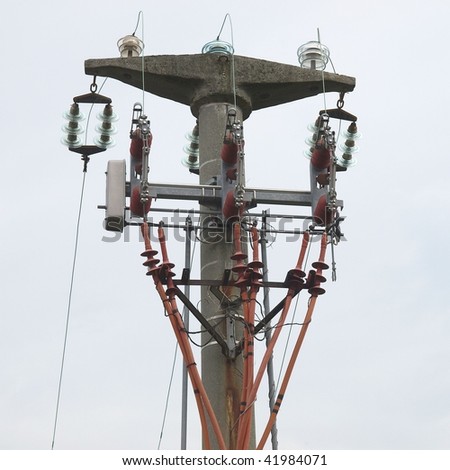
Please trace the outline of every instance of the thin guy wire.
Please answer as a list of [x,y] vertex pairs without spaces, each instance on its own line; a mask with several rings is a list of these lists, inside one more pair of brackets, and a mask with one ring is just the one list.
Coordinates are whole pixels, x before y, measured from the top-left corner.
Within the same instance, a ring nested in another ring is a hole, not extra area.
[[57,399],[53,432],[51,449],[54,450],[55,439],[56,435],[61,395],[63,373],[67,346],[69,322],[71,309],[71,304],[75,273],[75,269],[78,249],[79,233],[83,201],[86,176],[86,172],[83,172],[82,186],[77,220],[75,242],[71,276],[68,300],[63,348],[58,387]]
[[235,72],[234,49],[234,38],[232,21],[231,16],[228,12],[225,16],[217,38],[218,41],[219,39],[224,27],[225,23],[227,19],[229,20],[230,28],[231,39],[231,43],[233,50],[232,54],[231,55],[231,74],[233,94],[234,103],[234,107],[236,110],[237,106],[236,86],[235,81]]
[[[326,98],[325,81],[324,74],[324,70],[323,68],[321,72],[322,78],[323,92],[324,108],[325,112],[327,111]],[[318,41],[323,54],[322,46],[320,38],[320,31],[318,27],[317,29]]]
[[[290,326],[289,331],[284,350],[283,354],[276,386],[275,391],[275,397],[278,392],[279,387],[282,373],[287,352],[288,346],[290,339],[292,330],[295,323],[294,322],[295,317],[299,300],[299,295],[296,296],[296,302]],[[309,257],[311,248],[311,243],[309,243],[305,261],[304,266],[306,266],[308,262]]]
[[169,402],[173,380],[176,363],[178,350],[178,343],[176,343],[175,348],[173,361],[171,373],[167,392],[166,396],[165,407],[163,416],[163,420],[158,444],[157,450],[160,450],[160,448],[164,432],[167,414]]

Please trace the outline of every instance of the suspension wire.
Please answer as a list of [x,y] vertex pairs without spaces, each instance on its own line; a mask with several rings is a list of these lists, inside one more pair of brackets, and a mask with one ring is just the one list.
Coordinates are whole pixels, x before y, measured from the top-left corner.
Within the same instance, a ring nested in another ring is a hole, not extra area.
[[143,42],[142,57],[141,65],[142,71],[142,111],[145,115],[145,75],[144,71],[145,67],[145,44],[144,37],[145,39],[144,20],[144,15],[142,11],[140,11],[139,14],[141,17],[142,29],[141,27],[142,35],[142,44]]
[[[294,322],[297,310],[299,300],[299,296],[297,296],[291,322],[282,326],[290,325],[288,335],[283,353],[282,359],[277,380],[277,383],[275,389],[274,398],[278,392],[281,378],[287,353],[288,348],[291,337],[292,330],[294,325],[299,325],[297,324],[303,325],[303,323],[296,323]],[[309,243],[308,248],[305,259],[304,267],[307,265],[311,249],[312,243]],[[275,325],[274,328],[278,326]]]
[[141,11],[139,11],[136,25],[134,30],[132,34],[134,36],[136,33],[139,26],[140,21],[143,16],[143,12]]
[[78,251],[79,236],[80,224],[83,204],[85,185],[87,171],[84,171],[83,174],[80,199],[77,219],[76,228],[74,249],[71,274],[67,306],[64,339],[58,386],[56,406],[52,440],[51,450],[54,450],[55,441],[57,428],[61,396],[63,374],[65,362],[68,338],[69,322],[71,310],[73,288],[74,284],[76,263]]
[[228,12],[225,16],[219,32],[217,36],[217,40],[219,40],[225,24],[226,20],[228,19],[230,27],[231,42],[232,48],[233,46],[233,51],[231,55],[231,75],[233,94],[234,104],[234,108],[237,109],[237,96],[235,78],[235,71],[234,48],[234,38],[232,21],[231,16]]
[[[278,392],[280,382],[284,366],[285,361],[293,327],[295,324],[294,322],[297,310],[299,300],[299,296],[297,295],[294,309],[291,322],[283,325],[283,327],[289,325],[288,337],[287,337],[282,357],[282,359],[277,380],[275,389],[273,391],[273,395],[270,397],[273,399],[275,398]],[[277,328],[276,324],[273,328]]]
[[[88,134],[89,124],[93,108],[95,103],[92,103],[89,110],[87,117],[86,124],[85,141],[85,145],[87,145]],[[98,94],[100,94],[105,84],[108,79],[108,77],[106,77],[103,81],[99,89],[98,90]]]
[[139,11],[135,28],[132,34],[134,37],[138,29],[140,23],[141,25],[141,31],[143,47],[142,52],[142,111],[145,115],[145,95],[144,97],[145,89],[145,78],[144,74],[145,56],[145,43],[144,39],[145,35],[144,26],[144,15],[143,10]]
[[170,378],[166,396],[165,405],[163,416],[163,418],[160,435],[157,450],[160,450],[160,448],[164,432],[167,415],[171,391],[174,375],[177,358],[177,354],[179,348],[178,341],[175,346],[172,366]]
[[[324,68],[321,72],[322,78],[323,92],[324,108],[325,112],[327,111],[326,98],[325,80],[324,75]],[[317,28],[317,32],[318,40],[321,50],[322,50],[322,46],[320,36],[320,32],[319,28]]]

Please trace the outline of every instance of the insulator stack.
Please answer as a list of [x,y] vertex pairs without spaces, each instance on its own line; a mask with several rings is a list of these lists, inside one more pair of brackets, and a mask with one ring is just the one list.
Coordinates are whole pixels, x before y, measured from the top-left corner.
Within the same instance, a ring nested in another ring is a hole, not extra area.
[[107,104],[104,108],[103,112],[97,116],[101,123],[96,129],[100,136],[95,139],[95,145],[101,148],[108,148],[114,145],[114,140],[110,137],[117,132],[113,124],[117,119],[117,115],[113,111],[112,104]]
[[344,144],[341,144],[339,147],[343,154],[337,160],[337,165],[341,167],[346,168],[354,166],[357,162],[356,157],[355,159],[354,154],[358,152],[359,149],[356,145],[356,141],[360,138],[360,134],[358,133],[357,128],[356,122],[352,122],[349,126],[346,132],[341,133],[342,137],[346,139]]
[[144,47],[143,41],[137,37],[133,34],[134,35],[127,35],[122,38],[118,40],[117,44],[121,57],[125,58],[132,57],[138,57],[142,54]]
[[247,259],[248,255],[242,251],[241,238],[241,228],[239,223],[235,223],[233,226],[233,230],[234,252],[230,258],[237,263],[232,267],[232,271],[236,273],[241,276],[247,268],[247,265],[242,262]]
[[148,229],[148,225],[149,224],[145,223],[141,225],[141,231],[143,235],[145,244],[145,251],[140,255],[148,259],[142,264],[148,268],[146,275],[152,275],[155,271],[160,269],[156,265],[161,261],[153,257],[158,254],[158,251],[152,248],[149,234]]
[[287,281],[288,287],[292,289],[297,290],[301,289],[301,286],[305,283],[304,279],[306,275],[305,271],[302,269],[305,256],[308,245],[309,244],[310,236],[308,232],[305,232],[303,235],[302,244],[300,250],[299,256],[295,268],[288,271]]
[[186,137],[189,140],[189,144],[184,147],[184,152],[188,155],[182,159],[182,164],[188,168],[193,173],[199,173],[199,127],[197,123],[191,133],[187,134]]
[[302,68],[308,68],[312,70],[324,70],[329,60],[330,53],[328,48],[324,45],[317,41],[311,41],[307,43],[300,46],[297,51],[298,59],[299,63]]
[[325,289],[320,286],[321,283],[326,282],[326,278],[322,275],[322,271],[328,269],[329,267],[327,263],[325,263],[325,255],[327,243],[327,235],[324,231],[321,238],[321,245],[319,257],[319,260],[311,264],[316,269],[314,286],[307,291],[313,296],[321,295],[325,293]]
[[78,103],[73,103],[70,108],[69,113],[64,113],[63,117],[68,121],[66,125],[64,125],[62,129],[65,134],[61,140],[63,144],[70,148],[74,148],[82,146],[82,142],[78,135],[83,134],[84,130],[80,125],[80,122],[84,120],[84,115],[80,111]]
[[311,158],[317,142],[319,136],[320,116],[316,119],[316,120],[314,124],[312,124],[308,125],[308,130],[309,130],[313,133],[312,136],[304,141],[308,144],[308,149],[309,150],[305,151],[305,156],[309,159]]
[[147,260],[143,262],[143,265],[147,267],[149,269],[148,270],[147,274],[150,275],[151,274],[153,269],[157,266],[160,261],[160,260],[154,257],[154,256],[158,254],[158,250],[149,249],[140,254],[142,255],[140,256],[147,257]]

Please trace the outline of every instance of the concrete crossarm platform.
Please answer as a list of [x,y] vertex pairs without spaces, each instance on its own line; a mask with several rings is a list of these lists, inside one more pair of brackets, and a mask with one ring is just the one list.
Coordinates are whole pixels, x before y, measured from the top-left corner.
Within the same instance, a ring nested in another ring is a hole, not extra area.
[[[142,65],[144,61],[144,87],[147,92],[190,106],[193,116],[198,117],[199,109],[203,104],[224,102],[234,103],[232,68],[234,62],[237,107],[241,108],[245,120],[252,111],[298,100],[319,94],[323,91],[322,72],[270,61],[240,56],[231,56],[220,54],[196,54],[194,55],[165,55],[128,58],[91,59],[85,61],[85,74],[113,78],[142,90]],[[325,92],[351,92],[355,86],[355,78],[347,76],[324,72]]]

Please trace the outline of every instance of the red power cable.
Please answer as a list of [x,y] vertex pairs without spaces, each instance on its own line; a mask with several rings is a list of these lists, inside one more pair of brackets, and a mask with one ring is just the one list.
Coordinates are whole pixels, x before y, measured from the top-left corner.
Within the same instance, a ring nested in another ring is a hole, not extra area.
[[[218,423],[197,368],[184,323],[178,309],[174,295],[174,285],[172,279],[173,274],[170,269],[174,266],[168,259],[164,231],[160,226],[158,232],[163,258],[163,262],[160,267],[156,267],[157,261],[152,256],[157,253],[152,249],[148,231],[148,225],[145,221],[141,227],[144,238],[146,251],[142,254],[149,258],[144,264],[148,266],[149,272],[152,276],[157,290],[167,313],[184,359],[193,388],[199,412],[205,448],[209,449],[211,448],[206,419],[205,410],[208,415],[220,449],[225,450],[226,446]],[[163,269],[167,277],[169,289],[168,288],[169,298],[160,279],[160,273]]]
[[277,398],[266,426],[256,450],[262,450],[273,426],[280,408],[292,373],[307,331],[309,326],[317,299],[317,297],[325,292],[324,290],[320,288],[320,282],[324,280],[323,276],[321,274],[323,269],[327,269],[328,265],[324,262],[327,243],[327,236],[325,232],[322,236],[320,253],[318,262],[313,263],[313,267],[317,267],[316,279],[320,279],[309,291],[311,295],[308,305],[308,308],[300,331],[285,373]]

